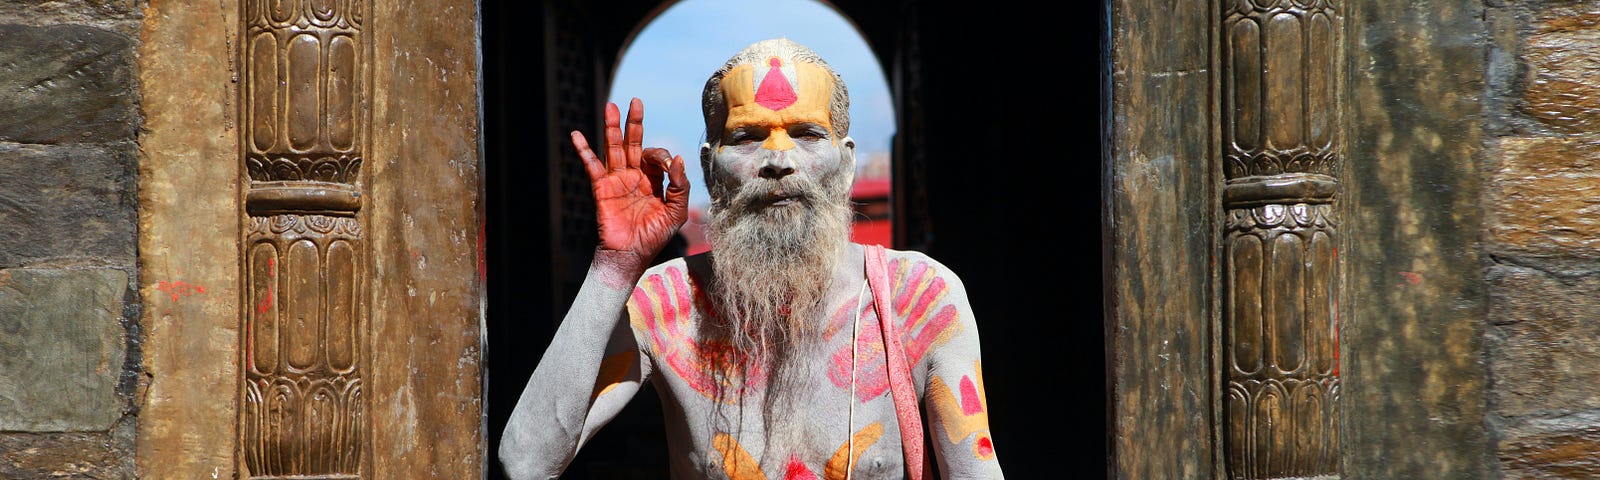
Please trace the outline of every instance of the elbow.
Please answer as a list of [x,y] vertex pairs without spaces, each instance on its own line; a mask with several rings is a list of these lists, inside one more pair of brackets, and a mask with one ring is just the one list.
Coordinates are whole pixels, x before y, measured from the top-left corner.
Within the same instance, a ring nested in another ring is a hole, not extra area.
[[497,454],[502,471],[509,479],[521,480],[530,478],[529,459],[527,459],[527,448],[518,441],[510,424],[501,438]]
[[503,434],[497,453],[501,467],[507,478],[515,480],[550,479],[559,478],[563,466],[554,455],[542,454],[538,447],[526,433],[528,430],[513,418]]

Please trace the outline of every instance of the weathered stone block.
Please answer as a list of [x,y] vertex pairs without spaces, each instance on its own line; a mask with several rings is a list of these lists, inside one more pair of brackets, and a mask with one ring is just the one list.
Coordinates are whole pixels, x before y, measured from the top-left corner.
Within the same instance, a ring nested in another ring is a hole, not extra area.
[[1585,11],[1582,5],[1563,5],[1549,8],[1539,12],[1524,43],[1521,56],[1527,72],[1522,111],[1557,131],[1572,133],[1593,132],[1600,128],[1600,31],[1594,27],[1600,23],[1600,13]]
[[108,433],[0,433],[0,478],[13,479],[40,479],[71,478],[104,479],[133,479],[125,460],[119,457],[124,455],[115,447],[116,441]]
[[139,13],[134,0],[8,0],[0,3],[0,18],[9,17],[20,19],[39,19],[40,24],[62,17],[86,17],[103,19],[133,17]]
[[137,127],[132,40],[124,35],[84,25],[39,26],[0,24],[0,93],[0,140],[27,143],[101,142],[133,139]]
[[1490,248],[1494,251],[1582,257],[1600,257],[1600,167],[1600,138],[1584,137],[1571,138],[1528,137],[1506,137],[1498,140],[1497,152],[1503,164],[1493,175],[1488,198]]
[[1491,295],[1490,322],[1486,346],[1491,377],[1490,400],[1492,408],[1501,415],[1515,416],[1554,411],[1579,411],[1600,408],[1600,388],[1594,388],[1594,380],[1600,377],[1600,320],[1600,271],[1563,271],[1558,274],[1535,268],[1503,265],[1490,268],[1487,277]]
[[0,268],[20,266],[41,259],[88,257],[133,265],[137,238],[136,234],[135,161],[131,145],[110,147],[78,146],[24,146],[0,144]]
[[1593,411],[1555,417],[1520,419],[1511,422],[1500,442],[1498,452],[1504,478],[1531,479],[1555,479],[1600,478],[1600,457],[1594,454],[1600,451],[1600,412]]
[[0,431],[51,432],[82,431],[108,431],[125,410],[115,391],[125,360],[124,328],[120,323],[130,275],[116,269],[0,269]]

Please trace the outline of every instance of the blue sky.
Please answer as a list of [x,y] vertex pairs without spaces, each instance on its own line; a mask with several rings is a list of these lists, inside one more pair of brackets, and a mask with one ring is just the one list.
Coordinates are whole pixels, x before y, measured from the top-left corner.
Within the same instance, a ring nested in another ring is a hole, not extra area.
[[691,206],[703,206],[708,203],[698,161],[698,147],[703,141],[704,128],[700,110],[700,92],[710,74],[745,46],[769,38],[786,37],[812,49],[840,73],[851,93],[851,136],[856,140],[858,160],[888,151],[894,128],[891,98],[882,68],[855,27],[828,6],[812,0],[685,0],[670,7],[642,30],[623,55],[609,98],[625,113],[630,99],[637,96],[644,102],[644,142],[646,147],[663,147],[689,162],[687,171],[691,184]]

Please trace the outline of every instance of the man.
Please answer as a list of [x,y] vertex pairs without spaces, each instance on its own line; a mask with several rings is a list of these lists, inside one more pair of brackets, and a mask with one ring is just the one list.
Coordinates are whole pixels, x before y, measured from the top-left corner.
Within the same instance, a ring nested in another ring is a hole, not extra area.
[[[931,460],[921,451],[923,431],[930,437],[939,472],[947,478],[1003,478],[988,429],[977,328],[958,276],[925,255],[849,243],[849,192],[854,173],[854,141],[849,137],[848,93],[840,77],[810,50],[784,38],[759,42],[738,53],[711,77],[702,93],[707,141],[699,151],[711,198],[706,229],[711,252],[648,265],[686,219],[688,190],[683,161],[661,149],[641,147],[643,103],[632,100],[623,133],[618,107],[607,105],[604,162],[579,131],[572,139],[594,184],[601,241],[581,291],[528,383],[505,430],[499,457],[512,478],[557,478],[580,447],[621,410],[647,380],[662,397],[673,478],[790,479],[923,478]],[[917,410],[927,413],[925,431]]]

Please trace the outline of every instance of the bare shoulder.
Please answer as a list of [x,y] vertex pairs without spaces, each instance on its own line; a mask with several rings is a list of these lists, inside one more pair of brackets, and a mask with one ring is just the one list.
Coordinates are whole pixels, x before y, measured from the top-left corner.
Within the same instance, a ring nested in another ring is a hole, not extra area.
[[696,295],[694,275],[690,263],[684,258],[680,257],[665,261],[649,268],[642,274],[627,302],[627,306],[630,322],[637,332],[646,333],[668,328],[678,331],[680,327],[690,321]]
[[681,295],[690,295],[697,287],[695,278],[700,274],[696,264],[703,265],[705,261],[687,257],[677,257],[657,264],[646,269],[635,285],[634,300],[643,300],[638,295],[647,294],[654,300],[666,300],[670,303]]
[[684,257],[679,257],[664,261],[648,268],[641,277],[641,282],[646,279],[654,275],[660,275],[665,274],[670,270],[687,271],[687,259]]
[[959,275],[952,269],[926,253],[914,250],[898,250],[885,248],[885,255],[889,263],[889,270],[897,290],[902,287],[916,287],[920,284],[938,279],[938,283],[946,290],[960,294],[959,300],[965,302],[965,291]]

